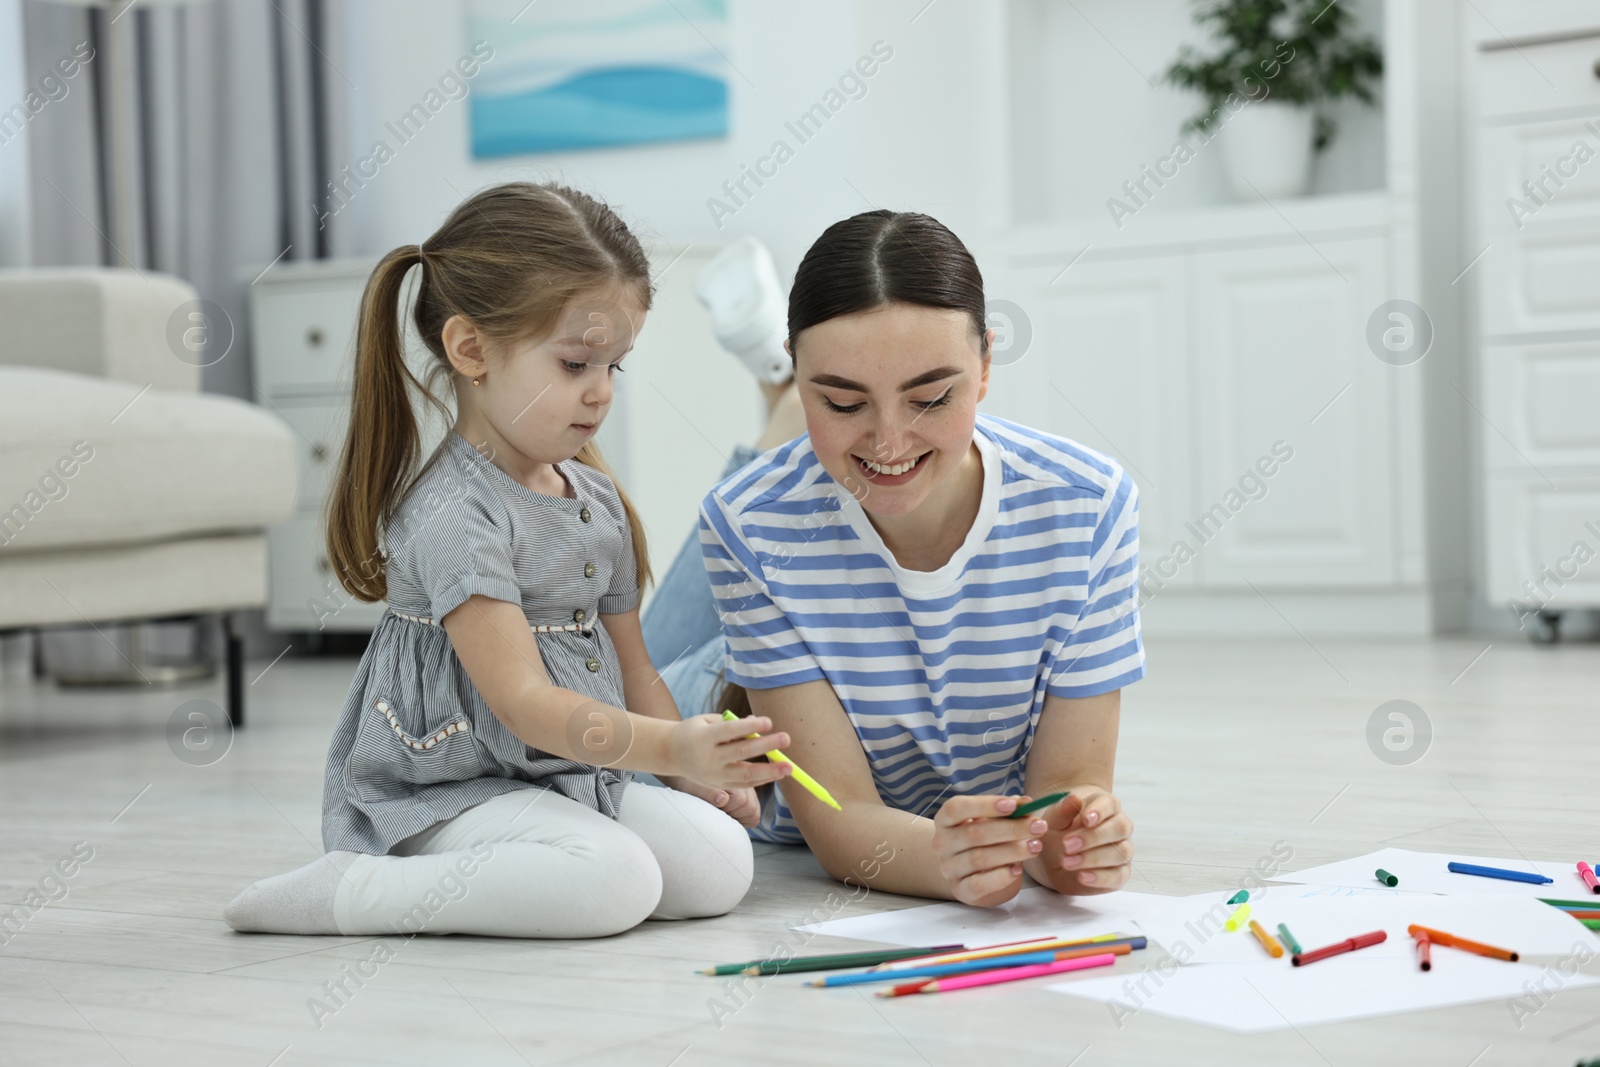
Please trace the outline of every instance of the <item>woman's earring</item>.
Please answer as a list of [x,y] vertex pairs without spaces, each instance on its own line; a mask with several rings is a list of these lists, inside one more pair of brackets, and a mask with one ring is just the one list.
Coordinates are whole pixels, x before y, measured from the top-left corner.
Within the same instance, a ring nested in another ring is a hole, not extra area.
[[481,386],[481,378],[476,377],[472,379],[472,384],[475,386]]

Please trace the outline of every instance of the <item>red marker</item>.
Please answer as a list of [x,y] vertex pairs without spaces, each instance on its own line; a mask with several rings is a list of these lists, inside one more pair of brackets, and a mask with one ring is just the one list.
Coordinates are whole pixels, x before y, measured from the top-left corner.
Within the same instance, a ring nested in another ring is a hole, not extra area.
[[1419,960],[1419,966],[1422,971],[1431,971],[1431,940],[1426,933],[1419,933],[1414,936]]
[[1600,894],[1600,881],[1589,864],[1583,861],[1578,861],[1576,866],[1580,876],[1593,893]]
[[1335,955],[1356,950],[1383,942],[1387,936],[1383,929],[1350,938],[1338,943],[1314,950],[1293,955],[1291,964],[1299,966]]

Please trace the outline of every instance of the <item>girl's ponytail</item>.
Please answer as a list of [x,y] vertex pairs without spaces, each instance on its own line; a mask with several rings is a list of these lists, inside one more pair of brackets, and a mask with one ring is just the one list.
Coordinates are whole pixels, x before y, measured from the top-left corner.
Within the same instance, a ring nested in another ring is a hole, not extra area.
[[383,601],[387,595],[384,560],[378,541],[420,450],[419,431],[409,398],[407,380],[415,381],[405,361],[399,314],[401,294],[408,270],[423,261],[421,245],[396,247],[377,264],[364,289],[359,312],[350,418],[330,494],[326,540],[328,562],[343,588],[359,601]]

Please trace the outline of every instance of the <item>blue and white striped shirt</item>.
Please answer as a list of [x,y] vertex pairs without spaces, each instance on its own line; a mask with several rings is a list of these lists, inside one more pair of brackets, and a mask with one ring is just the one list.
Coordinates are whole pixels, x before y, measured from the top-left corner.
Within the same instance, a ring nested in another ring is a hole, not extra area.
[[[1144,676],[1144,658],[1137,607],[1137,489],[1116,461],[1072,441],[980,413],[973,436],[984,461],[979,514],[962,546],[938,571],[912,571],[899,566],[856,499],[820,466],[806,436],[768,452],[715,487],[700,506],[700,543],[726,640],[726,677],[748,688],[773,688],[826,678],[838,696],[867,756],[878,793],[887,805],[931,818],[948,796],[1020,792],[1027,758],[1047,692],[1074,699],[1113,691]],[[765,797],[760,824],[750,832],[758,841],[804,842],[778,790]],[[807,769],[826,785],[827,767]]]

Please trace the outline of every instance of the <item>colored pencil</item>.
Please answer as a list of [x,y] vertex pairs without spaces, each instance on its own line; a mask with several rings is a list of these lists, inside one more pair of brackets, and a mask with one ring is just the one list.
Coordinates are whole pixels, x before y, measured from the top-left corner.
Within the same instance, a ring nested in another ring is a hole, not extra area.
[[1586,862],[1578,860],[1576,867],[1580,876],[1593,893],[1600,894],[1600,882],[1591,866]]
[[1261,925],[1258,921],[1251,919],[1249,925],[1251,931],[1264,948],[1274,959],[1281,958],[1284,951],[1282,947]]
[[1356,936],[1334,944],[1308,952],[1297,953],[1292,958],[1292,965],[1301,966],[1335,955],[1356,950],[1383,942],[1387,936],[1385,930],[1378,930],[1365,934]]
[[1118,956],[1108,953],[1065,960],[1054,963],[983,971],[970,974],[908,984],[877,992],[876,997],[885,998],[920,993],[949,992],[973,987],[1045,976],[1113,964]]
[[962,946],[953,945],[872,950],[850,953],[839,953],[780,959],[773,958],[753,960],[737,963],[716,965],[701,969],[699,973],[717,976],[750,973],[778,973],[774,971],[763,972],[758,969],[765,966],[776,966],[793,970],[844,968],[869,965]]
[[1026,803],[1022,804],[1006,817],[1013,819],[1018,818],[1050,806],[1071,795],[1069,791],[1060,791],[1051,793]]
[[1517,952],[1462,938],[1452,934],[1417,924],[1410,924],[1406,930],[1414,937],[1420,934],[1426,935],[1432,942],[1467,951],[1483,956],[1516,962],[1520,957]]
[[[791,778],[823,802],[836,810],[842,811],[842,807],[823,787],[804,771],[798,764],[778,750],[773,750],[765,753],[769,760],[789,764],[791,768]],[[737,721],[738,717],[730,710],[726,710],[721,714],[724,720]],[[757,733],[746,734],[750,740],[762,736]]]
[[1018,966],[1034,965],[1103,954],[1126,955],[1132,947],[1124,943],[1111,946],[1070,950],[1029,952],[994,958],[970,960],[894,971],[865,971],[843,975],[831,975],[804,983],[810,986],[823,988],[900,980],[906,978],[931,978]]
[[1247,902],[1240,905],[1225,922],[1225,931],[1235,931],[1241,929],[1251,914],[1251,905]]
[[1422,971],[1431,971],[1431,940],[1426,933],[1419,933],[1414,935],[1419,961],[1419,966]]
[[1278,932],[1284,944],[1292,955],[1297,955],[1302,952],[1302,948],[1285,924],[1280,923],[1277,927]]
[[1566,900],[1550,898],[1537,898],[1542,902],[1566,910],[1587,910],[1594,909],[1597,905],[1591,900]]
[[1552,878],[1539,874],[1450,861],[1447,865],[1448,870],[1453,873],[1464,874],[1537,884],[1548,884],[1553,882]]
[[1248,890],[1241,889],[1228,899],[1227,904],[1233,905],[1242,903],[1249,900],[1249,894]]
[[1041,942],[1027,942],[1014,945],[999,945],[967,951],[955,952],[926,958],[904,959],[884,963],[871,969],[881,971],[897,971],[912,967],[982,959],[993,959],[1014,955],[1021,952],[1068,950],[1082,948],[1108,947],[1119,944],[1126,944],[1132,949],[1144,949],[1147,943],[1145,937],[1120,937],[1116,935],[1104,935],[1091,939],[1053,939]]

